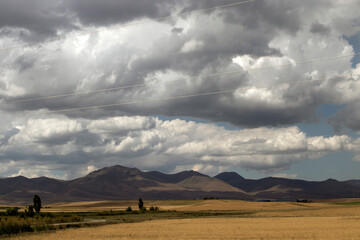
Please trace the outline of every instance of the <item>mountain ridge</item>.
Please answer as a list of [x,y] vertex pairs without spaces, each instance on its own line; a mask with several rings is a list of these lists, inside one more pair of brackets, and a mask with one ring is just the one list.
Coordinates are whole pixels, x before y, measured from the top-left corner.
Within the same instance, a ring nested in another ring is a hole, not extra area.
[[40,195],[45,204],[63,201],[118,200],[134,200],[140,197],[153,200],[174,200],[199,199],[207,197],[213,197],[225,199],[258,200],[267,199],[275,201],[293,201],[297,199],[318,199],[341,198],[360,197],[360,180],[338,181],[330,178],[324,181],[309,181],[294,179],[268,177],[256,180],[246,179],[234,172],[224,172],[213,177],[194,171],[185,171],[173,174],[168,174],[157,171],[144,172],[136,168],[130,168],[117,165],[110,167],[106,167],[92,172],[82,177],[71,180],[61,180],[44,177],[34,178],[27,178],[22,176],[0,179],[0,204],[30,204],[34,194]]

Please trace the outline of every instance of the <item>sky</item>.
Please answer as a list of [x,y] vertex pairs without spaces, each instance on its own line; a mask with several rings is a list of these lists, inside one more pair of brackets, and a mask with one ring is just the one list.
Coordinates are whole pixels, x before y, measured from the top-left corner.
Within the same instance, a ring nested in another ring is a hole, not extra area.
[[74,179],[101,168],[118,164],[147,171],[158,170],[169,174],[192,169],[212,176],[225,171],[235,171],[247,178],[260,178],[269,176],[321,181],[332,177],[341,180],[360,179],[360,54],[360,29],[359,0],[257,0],[244,2],[233,0],[101,0],[1,0],[0,5],[0,177],[26,176],[31,178],[43,176],[65,179]]

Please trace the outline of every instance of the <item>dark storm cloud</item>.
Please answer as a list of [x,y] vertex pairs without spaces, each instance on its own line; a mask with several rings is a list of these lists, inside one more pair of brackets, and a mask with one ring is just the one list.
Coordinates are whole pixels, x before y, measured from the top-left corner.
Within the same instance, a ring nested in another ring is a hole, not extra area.
[[[52,171],[64,171],[67,178],[83,175],[99,167],[121,164],[151,170],[179,171],[189,169],[218,172],[230,167],[268,171],[284,169],[305,159],[317,159],[327,153],[346,151],[358,153],[359,140],[347,136],[311,137],[297,127],[267,128],[265,127],[314,122],[318,120],[317,110],[322,104],[345,105],[330,121],[339,131],[348,128],[359,131],[360,116],[357,101],[359,94],[358,79],[353,77],[302,84],[293,83],[358,73],[360,69],[351,69],[350,58],[345,58],[301,64],[301,61],[352,54],[355,44],[344,40],[343,36],[352,36],[359,31],[359,15],[354,0],[345,1],[327,0],[308,1],[288,0],[260,0],[250,3],[154,22],[118,29],[115,24],[134,22],[237,2],[229,0],[59,0],[2,0],[0,4],[0,49],[20,44],[19,40],[38,44],[0,52],[0,175],[51,176]],[[58,98],[13,103],[6,100],[32,98],[126,86],[145,83],[144,86]],[[142,103],[59,113],[49,111],[131,102]],[[234,89],[232,93],[159,101],[151,100],[214,92]],[[151,117],[155,115],[203,119],[206,124],[176,119],[165,121]],[[245,129],[228,130],[207,121],[232,123]],[[264,70],[195,78],[197,76],[259,68]],[[70,36],[91,31],[91,34],[52,42],[50,38]],[[267,67],[290,63],[292,66],[271,68]],[[35,164],[42,171],[32,171]]]
[[13,136],[19,133],[20,131],[20,130],[16,128],[11,128],[13,129],[7,130],[4,134],[4,136],[1,140],[0,138],[0,146],[3,145],[4,145],[8,144],[8,140]]
[[242,24],[247,30],[252,29],[256,29],[264,31],[269,30],[275,30],[286,31],[295,34],[301,27],[301,20],[299,10],[301,7],[296,2],[292,1],[278,1],[258,0],[254,2],[247,5],[232,9],[221,14],[226,22],[233,24]]
[[318,22],[316,22],[312,24],[311,27],[310,31],[313,33],[317,33],[321,35],[325,35],[325,36],[329,34],[331,30],[330,28]]
[[[287,71],[273,71],[255,76],[251,74],[240,74],[195,79],[170,83],[161,83],[161,81],[175,78],[167,76],[172,74],[185,79],[192,76],[239,70],[248,68],[234,63],[233,59],[238,56],[249,56],[254,60],[269,57],[276,57],[280,59],[284,54],[280,44],[274,46],[280,36],[292,44],[289,51],[296,52],[294,58],[312,58],[313,51],[305,44],[310,36],[302,36],[317,30],[316,37],[320,27],[313,24],[319,20],[311,20],[305,29],[306,17],[301,15],[305,12],[312,16],[316,9],[321,10],[324,6],[331,7],[326,1],[311,2],[259,0],[255,2],[193,16],[184,16],[183,21],[192,20],[190,26],[183,26],[175,21],[157,32],[160,25],[144,25],[134,37],[142,39],[137,46],[132,45],[131,39],[123,42],[117,40],[103,39],[98,35],[94,34],[81,50],[76,42],[73,46],[68,47],[60,45],[53,49],[42,49],[24,53],[13,60],[14,64],[4,60],[10,67],[17,66],[19,72],[6,85],[10,92],[11,83],[22,89],[13,88],[19,92],[12,95],[27,98],[55,95],[76,91],[84,91],[155,82],[144,87],[40,101],[23,102],[14,104],[9,103],[0,107],[9,111],[35,110],[40,109],[58,110],[180,96],[240,88],[258,83],[268,83],[275,79],[290,81],[309,79],[309,75],[318,70],[314,66],[292,68]],[[308,86],[293,86],[280,90],[260,91],[254,94],[250,91],[233,94],[191,98],[173,101],[154,102],[84,111],[76,111],[63,114],[74,118],[79,117],[94,119],[106,116],[127,115],[148,115],[185,116],[194,117],[216,121],[224,121],[247,127],[287,125],[305,121],[310,122],[316,120],[316,108],[330,98],[324,94],[327,90],[326,86],[319,90],[320,84]],[[65,26],[73,26],[65,23],[70,22],[83,26],[107,26],[145,17],[151,18],[168,15],[178,11],[183,12],[220,5],[218,1],[165,1],[161,0],[149,2],[144,0],[130,1],[94,1],[79,0],[75,1],[42,2],[42,9],[52,9],[51,17],[58,16],[59,24],[49,28],[56,29]],[[31,26],[21,22],[14,24],[9,16],[5,26],[22,26],[31,30]],[[343,45],[336,49],[339,54],[343,52]],[[318,77],[327,77],[325,73],[320,73]],[[269,60],[266,65],[277,65]],[[24,8],[17,11],[28,11]],[[313,31],[308,32],[311,25]],[[12,4],[7,1],[2,4]],[[29,8],[29,12],[36,10]],[[318,46],[313,47],[316,51]]]
[[[23,0],[4,0],[0,2],[0,31],[5,34],[13,36],[27,42],[39,42],[47,38],[61,37],[73,30],[81,30],[82,27],[94,26],[99,27],[128,22],[136,19],[147,18],[157,18],[171,15],[176,8],[189,5],[190,0],[156,0],[152,1],[144,0],[105,0],[101,1],[93,0],[56,0],[52,1],[44,0],[35,0],[31,1]],[[188,10],[194,10],[195,8],[189,6]],[[220,5],[217,1],[213,6]]]
[[71,0],[64,0],[65,6],[72,10],[83,25],[89,25],[100,26],[130,21],[134,19],[146,17],[151,18],[156,18],[170,15],[172,8],[185,1],[165,0],[157,0],[153,1],[143,0],[124,0],[120,1],[116,0],[104,0],[100,1],[96,0],[79,0],[75,1]]
[[[57,36],[57,30],[66,30],[75,28],[72,19],[69,15],[68,9],[65,9],[61,1],[33,0],[32,1],[22,0],[2,0],[0,3],[0,30],[6,30],[11,33],[12,31],[25,41],[37,41],[44,37],[52,37]],[[15,32],[16,29],[20,32]]]
[[329,122],[334,128],[337,133],[347,132],[347,129],[351,129],[356,132],[360,132],[360,104],[359,102],[356,102],[349,104],[337,112],[335,116],[331,117],[329,120]]
[[26,42],[40,42],[45,39],[67,35],[67,33],[73,30],[81,30],[81,26],[108,26],[113,24],[124,23],[139,18],[148,17],[152,18],[166,15],[170,15],[172,8],[181,2],[179,1],[158,0],[150,2],[146,0],[128,0],[124,1],[110,0],[99,1],[95,0],[88,1],[78,0],[74,1],[70,0],[57,0],[53,1],[43,0],[2,0],[0,3],[0,31],[4,34],[8,35]]

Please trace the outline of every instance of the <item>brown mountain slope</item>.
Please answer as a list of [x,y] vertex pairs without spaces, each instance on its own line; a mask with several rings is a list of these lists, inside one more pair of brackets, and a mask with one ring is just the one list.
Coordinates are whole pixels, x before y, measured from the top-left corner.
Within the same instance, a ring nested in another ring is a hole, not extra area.
[[94,171],[86,176],[70,181],[60,181],[46,178],[30,179],[23,177],[4,179],[0,179],[0,203],[4,204],[13,203],[31,203],[33,194],[39,194],[45,203],[64,201],[110,200],[130,200],[137,199],[141,197],[148,199],[160,200],[169,199],[192,199],[208,197],[230,198],[237,199],[250,199],[249,195],[238,189],[220,180],[212,178],[194,171],[187,171],[175,174],[166,174],[158,172],[142,172],[135,168],[129,168],[121,166],[113,166]]
[[179,186],[181,186],[191,191],[195,191],[216,192],[240,192],[246,194],[245,192],[226,183],[218,179],[208,177],[198,176],[192,176],[176,184]]
[[138,169],[119,166],[112,166],[95,171],[83,177],[69,181],[63,181],[47,178],[40,178],[30,179],[23,177],[0,179],[0,204],[31,204],[34,193],[40,195],[44,204],[56,202],[102,200],[134,200],[141,197],[148,200],[193,199],[208,197],[215,197],[225,199],[239,199],[248,200],[269,199],[276,200],[317,199],[360,197],[360,189],[357,185],[357,181],[340,182],[332,179],[320,182],[314,182],[277,178],[266,178],[258,180],[245,179],[235,173],[223,173],[213,178],[194,171],[186,171],[175,174],[166,174],[159,172],[143,172]]
[[245,179],[235,173],[222,173],[214,177],[222,180],[235,187],[242,189],[257,199],[271,199],[284,200],[307,199],[319,199],[342,198],[350,198],[360,196],[360,188],[356,186],[352,185],[347,182],[341,182],[333,179],[329,179],[325,181],[319,181],[321,182],[299,180],[280,178],[274,178],[272,177],[256,180]]

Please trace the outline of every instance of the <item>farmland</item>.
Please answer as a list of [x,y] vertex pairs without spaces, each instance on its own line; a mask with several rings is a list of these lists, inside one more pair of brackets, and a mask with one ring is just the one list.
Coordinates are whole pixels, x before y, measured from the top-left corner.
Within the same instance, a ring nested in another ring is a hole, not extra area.
[[356,239],[360,234],[360,207],[358,199],[346,200],[345,199],[310,203],[280,202],[249,202],[229,200],[156,201],[145,202],[146,206],[156,206],[160,207],[160,212],[142,212],[134,211],[130,214],[124,210],[129,206],[136,210],[136,201],[81,202],[77,203],[61,203],[49,205],[44,211],[51,212],[56,215],[62,214],[76,216],[83,220],[83,224],[76,223],[76,229],[59,229],[45,232],[27,233],[12,236],[13,239],[134,239],[204,239],[209,238],[218,239]]
[[360,219],[350,218],[328,217],[305,217],[297,218],[291,217],[289,218],[210,218],[167,220],[159,220],[139,223],[111,225],[95,228],[71,229],[49,234],[44,234],[33,236],[25,236],[17,239],[52,239],[56,240],[65,239],[72,239],[76,240],[89,239],[325,239],[357,239],[360,234],[359,223],[360,225]]

